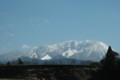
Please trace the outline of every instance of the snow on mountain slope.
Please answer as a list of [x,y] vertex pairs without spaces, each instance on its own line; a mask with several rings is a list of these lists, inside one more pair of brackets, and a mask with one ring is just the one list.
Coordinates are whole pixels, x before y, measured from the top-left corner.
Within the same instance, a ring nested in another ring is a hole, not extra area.
[[[87,41],[76,41],[72,40],[74,41],[65,41],[67,42],[52,45],[48,45],[43,47],[44,46],[37,48],[39,49],[35,49],[37,50],[35,51],[37,55],[41,55],[38,57],[41,58],[46,55],[52,56],[50,57],[53,59],[58,55],[60,55],[66,58],[69,58],[81,60],[87,60],[98,61],[102,59],[105,55],[106,51],[107,53],[108,46],[101,42],[95,41],[85,40]],[[59,56],[58,57],[59,59]]]
[[23,52],[17,51],[4,54],[0,55],[0,60],[4,61],[5,59],[5,61],[10,60],[14,60],[20,57],[28,57],[32,59],[33,58],[42,60],[61,59],[65,58],[68,59],[86,60],[99,61],[104,57],[106,52],[107,52],[108,46],[105,44],[101,42],[97,41],[89,41],[91,40],[80,41],[70,40],[72,41],[67,41],[63,43],[60,43],[52,45],[40,46],[39,48],[24,52],[23,50]]
[[66,57],[67,58],[68,58],[73,55],[77,53],[77,50],[73,49],[72,51],[70,48],[66,51],[62,53],[64,54],[61,54]]
[[45,55],[45,56],[40,59],[43,60],[48,60],[52,58],[48,55]]

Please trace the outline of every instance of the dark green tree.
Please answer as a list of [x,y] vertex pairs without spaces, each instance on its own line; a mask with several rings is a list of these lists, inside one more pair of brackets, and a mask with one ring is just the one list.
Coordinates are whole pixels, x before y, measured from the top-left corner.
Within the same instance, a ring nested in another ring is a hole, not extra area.
[[25,63],[20,59],[22,58],[18,58],[18,63],[19,65],[23,65]]
[[104,59],[100,61],[102,62],[101,63],[102,65],[107,67],[114,66],[117,61],[117,59],[118,53],[112,50],[111,46],[109,46],[108,50]]
[[7,64],[5,65],[10,66],[11,64],[11,62],[7,62]]

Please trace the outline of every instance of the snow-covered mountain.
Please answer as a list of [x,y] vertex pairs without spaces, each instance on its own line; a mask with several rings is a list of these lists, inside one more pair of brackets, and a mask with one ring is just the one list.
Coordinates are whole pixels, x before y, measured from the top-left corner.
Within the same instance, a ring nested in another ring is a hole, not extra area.
[[60,43],[52,45],[40,46],[39,48],[30,50],[28,51],[13,51],[5,54],[1,54],[0,57],[0,61],[7,61],[16,60],[21,57],[26,57],[32,59],[39,59],[44,61],[45,60],[49,61],[50,60],[55,60],[70,59],[80,60],[84,61],[88,60],[95,61],[99,61],[104,57],[106,52],[107,52],[108,46],[102,42],[96,41],[84,40],[86,41],[80,41],[70,40],[72,41],[67,41],[63,43]]

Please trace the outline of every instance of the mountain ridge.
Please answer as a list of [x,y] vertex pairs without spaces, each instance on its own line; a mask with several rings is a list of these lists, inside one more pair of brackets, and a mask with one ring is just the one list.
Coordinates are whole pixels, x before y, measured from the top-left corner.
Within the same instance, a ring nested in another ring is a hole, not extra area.
[[87,61],[85,60],[97,61],[101,60],[105,55],[106,51],[107,53],[108,46],[102,42],[98,41],[93,41],[89,40],[81,41],[71,40],[69,41],[68,41],[61,43],[50,45],[41,46],[35,49],[34,49],[27,51],[20,51],[16,52],[18,51],[9,52],[5,54],[0,55],[0,60],[3,61],[8,61],[15,60],[22,57],[27,57],[32,59],[47,60],[51,60],[58,59],[56,60],[63,59],[71,59],[80,60]]

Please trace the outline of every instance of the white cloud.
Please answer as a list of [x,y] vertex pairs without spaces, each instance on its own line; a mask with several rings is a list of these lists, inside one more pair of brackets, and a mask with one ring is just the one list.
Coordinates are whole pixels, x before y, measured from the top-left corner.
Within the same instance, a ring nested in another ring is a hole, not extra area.
[[13,37],[15,36],[15,33],[5,33],[6,36]]
[[35,46],[32,46],[25,44],[24,43],[21,47],[24,49],[37,49],[39,47]]
[[24,44],[23,43],[22,48],[26,49],[31,48],[31,46]]
[[13,44],[13,43],[10,42],[2,46],[0,46],[0,51],[5,51],[11,48]]
[[6,25],[11,28],[17,27],[16,26],[16,25],[11,23],[11,24]]
[[33,47],[31,48],[33,49],[37,49],[39,47],[35,46]]
[[2,46],[1,48],[0,46],[0,51],[6,50],[6,46]]
[[31,27],[36,27],[42,24],[47,24],[51,22],[49,19],[42,18],[44,19],[38,18],[31,18],[26,20],[26,24],[30,26],[28,27],[33,26]]

